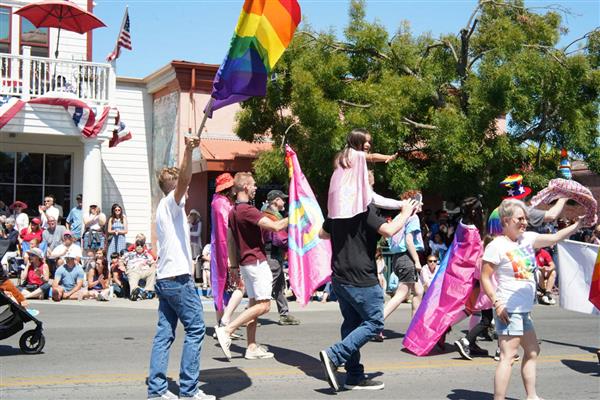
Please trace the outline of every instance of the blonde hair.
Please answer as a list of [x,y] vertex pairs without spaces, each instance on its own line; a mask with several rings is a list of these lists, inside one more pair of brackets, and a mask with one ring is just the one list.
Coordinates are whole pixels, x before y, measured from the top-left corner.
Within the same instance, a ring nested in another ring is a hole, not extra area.
[[234,179],[234,184],[232,188],[231,189],[234,194],[244,191],[244,188],[253,177],[252,173],[250,172],[239,172],[235,174]]
[[174,188],[170,183],[177,180],[179,176],[179,168],[175,167],[164,167],[158,174],[158,180],[159,186],[165,195],[169,193]]
[[498,208],[499,215],[502,226],[505,226],[504,220],[511,217],[515,214],[515,210],[518,208],[522,209],[527,218],[528,210],[526,206],[522,201],[515,199],[504,199]]

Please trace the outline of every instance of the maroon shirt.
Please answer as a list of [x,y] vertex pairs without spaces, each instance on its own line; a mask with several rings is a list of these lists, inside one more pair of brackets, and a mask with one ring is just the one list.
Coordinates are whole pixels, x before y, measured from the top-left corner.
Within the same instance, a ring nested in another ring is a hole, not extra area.
[[246,203],[236,203],[229,213],[229,226],[232,232],[237,245],[240,265],[246,265],[255,264],[266,260],[266,255],[265,248],[261,233],[261,230],[257,223],[264,215],[256,208]]

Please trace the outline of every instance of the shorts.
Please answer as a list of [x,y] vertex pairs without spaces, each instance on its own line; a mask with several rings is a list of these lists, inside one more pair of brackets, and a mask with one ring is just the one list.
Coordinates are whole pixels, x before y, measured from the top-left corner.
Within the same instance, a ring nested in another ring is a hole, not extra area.
[[504,335],[505,336],[522,336],[526,332],[534,329],[533,320],[532,320],[529,312],[521,313],[513,312],[515,313],[508,313],[509,317],[509,323],[507,324],[499,319],[494,311],[495,326],[496,332],[498,336]]
[[258,301],[271,299],[273,277],[269,266],[267,262],[263,261],[248,265],[241,265],[240,269],[243,280],[245,284],[245,288],[249,299],[254,299]]
[[418,276],[415,265],[408,253],[400,253],[394,255],[392,262],[394,272],[398,278],[398,283],[416,283],[418,280]]

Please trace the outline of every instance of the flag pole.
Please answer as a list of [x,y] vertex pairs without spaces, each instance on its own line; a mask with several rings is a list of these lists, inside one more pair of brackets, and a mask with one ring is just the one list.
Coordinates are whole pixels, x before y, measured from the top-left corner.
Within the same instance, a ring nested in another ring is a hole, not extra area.
[[204,110],[204,115],[199,128],[197,131],[197,137],[200,138],[203,129],[205,125],[208,118],[209,112],[213,104],[215,99],[211,96]]

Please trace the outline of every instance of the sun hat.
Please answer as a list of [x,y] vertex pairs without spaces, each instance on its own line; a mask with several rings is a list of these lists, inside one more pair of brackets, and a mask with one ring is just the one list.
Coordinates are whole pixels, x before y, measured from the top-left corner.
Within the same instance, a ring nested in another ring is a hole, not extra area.
[[10,209],[14,209],[15,207],[19,207],[23,209],[24,209],[28,208],[27,204],[21,201],[16,201],[9,206]]
[[503,199],[522,199],[526,197],[531,194],[532,190],[531,188],[523,185],[522,183],[523,179],[522,175],[518,174],[514,174],[506,177],[499,185],[504,188],[508,191],[507,192],[506,196],[503,196]]
[[216,177],[216,188],[215,190],[217,193],[232,187],[234,184],[234,180],[230,173],[223,173]]

